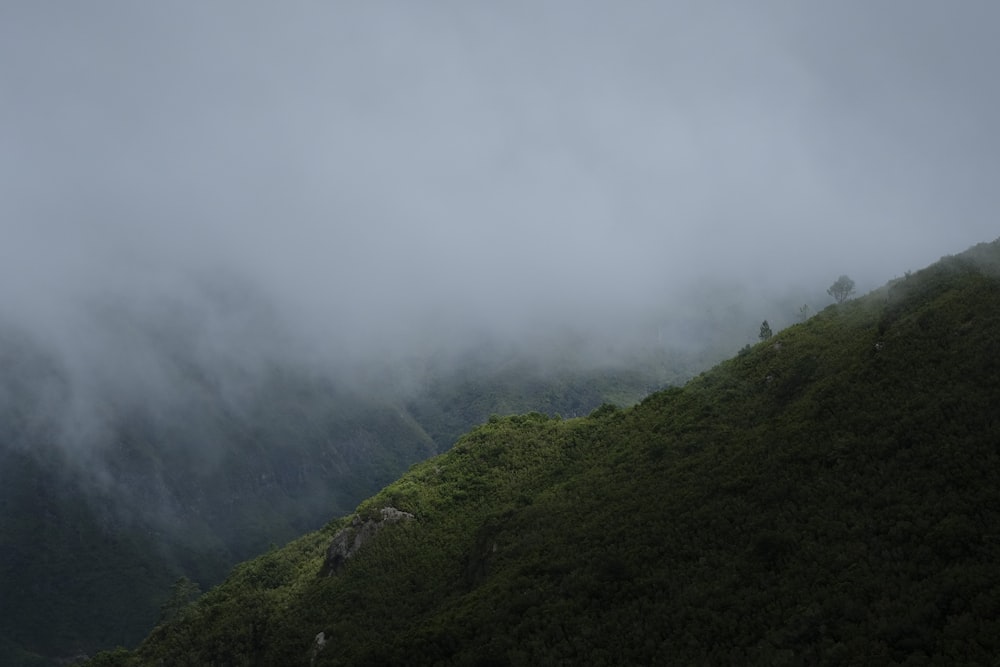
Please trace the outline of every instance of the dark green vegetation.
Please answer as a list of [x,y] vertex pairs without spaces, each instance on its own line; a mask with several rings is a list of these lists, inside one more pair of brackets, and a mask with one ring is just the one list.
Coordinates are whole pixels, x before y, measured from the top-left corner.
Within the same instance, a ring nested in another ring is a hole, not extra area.
[[[345,508],[392,479],[412,461],[433,454],[436,445],[393,406],[382,406],[325,385],[316,386],[300,378],[273,378],[245,414],[235,414],[206,390],[170,425],[145,412],[119,412],[100,448],[78,451],[55,444],[43,433],[31,433],[29,443],[3,448],[0,472],[0,540],[4,551],[0,566],[0,630],[19,644],[46,654],[66,655],[104,645],[134,641],[148,631],[172,582],[183,574],[208,585],[218,582],[235,562],[316,527],[336,507]],[[11,439],[29,439],[22,430]]]
[[[1000,241],[945,260],[862,298],[830,307],[677,388],[655,393],[631,409],[604,406],[585,418],[561,420],[539,414],[491,419],[442,455],[413,466],[408,473],[359,506],[355,514],[237,567],[227,580],[154,631],[136,651],[101,654],[92,665],[657,664],[994,664],[1000,649],[1000,348]],[[324,563],[326,549],[339,530],[377,520],[386,506],[414,514],[415,518],[388,525],[331,575]]]
[[135,646],[159,620],[173,614],[173,584],[185,576],[204,590],[221,581],[234,564],[323,525],[331,516],[348,512],[366,497],[398,477],[409,465],[448,448],[458,435],[491,415],[536,409],[566,414],[585,413],[605,401],[634,401],[643,395],[648,380],[636,374],[563,370],[544,375],[523,366],[480,366],[474,385],[462,366],[435,375],[425,390],[406,394],[354,389],[350,381],[337,381],[290,365],[270,367],[238,383],[173,351],[168,401],[153,406],[109,393],[105,402],[95,401],[79,421],[55,416],[72,413],[75,386],[66,368],[28,337],[8,334],[0,343],[0,665],[43,665],[117,645]]

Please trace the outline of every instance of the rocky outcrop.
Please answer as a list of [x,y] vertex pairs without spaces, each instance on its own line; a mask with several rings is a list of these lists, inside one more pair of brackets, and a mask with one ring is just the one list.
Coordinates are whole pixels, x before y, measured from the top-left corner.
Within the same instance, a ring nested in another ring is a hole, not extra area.
[[325,647],[328,642],[324,632],[321,631],[315,636],[311,654],[310,665],[314,665],[318,655]]
[[361,547],[369,541],[385,526],[402,521],[414,519],[414,515],[391,507],[381,508],[379,517],[364,520],[359,516],[355,516],[350,525],[336,533],[328,547],[323,569],[323,574],[328,576],[334,574],[341,569],[347,560],[354,556]]

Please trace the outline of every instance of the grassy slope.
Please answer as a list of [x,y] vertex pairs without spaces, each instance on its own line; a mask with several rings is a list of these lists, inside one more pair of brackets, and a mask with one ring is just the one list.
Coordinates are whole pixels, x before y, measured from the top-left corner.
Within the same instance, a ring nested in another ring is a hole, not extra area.
[[[464,437],[450,452],[420,464],[357,509],[365,517],[388,505],[416,514],[416,520],[387,528],[336,576],[320,577],[325,546],[347,518],[238,567],[228,580],[151,635],[135,654],[104,655],[93,664],[382,664],[712,664],[991,663],[1000,650],[1000,478],[1000,416],[1000,244],[992,243],[947,260],[856,301],[829,309],[678,388],[657,393],[630,410],[602,409],[585,419],[559,420],[533,415],[492,420]],[[314,653],[314,636],[322,631],[329,643]]]

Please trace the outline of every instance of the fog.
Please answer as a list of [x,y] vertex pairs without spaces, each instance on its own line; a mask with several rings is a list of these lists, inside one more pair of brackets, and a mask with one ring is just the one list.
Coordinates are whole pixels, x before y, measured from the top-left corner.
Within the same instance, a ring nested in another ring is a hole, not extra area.
[[118,336],[136,321],[152,331],[186,331],[182,343],[207,359],[244,359],[293,352],[303,359],[390,361],[465,346],[482,334],[517,342],[568,329],[584,336],[628,339],[641,321],[680,336],[670,315],[707,309],[704,285],[730,286],[747,299],[779,299],[794,291],[820,294],[842,272],[854,277],[861,292],[975,243],[995,238],[1000,158],[997,5],[991,2],[500,2],[36,2],[4,2],[0,11],[0,307],[2,319],[57,346],[81,378],[100,370],[113,383],[160,382]]

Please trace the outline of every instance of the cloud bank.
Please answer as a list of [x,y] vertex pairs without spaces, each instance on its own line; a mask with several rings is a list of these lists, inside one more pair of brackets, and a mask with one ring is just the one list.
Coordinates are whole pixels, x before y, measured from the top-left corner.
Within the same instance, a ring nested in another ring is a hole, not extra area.
[[[95,4],[10,2],[0,9],[0,308],[4,317],[72,349],[96,345],[83,324],[98,303],[118,302],[161,312],[171,304],[204,301],[205,342],[221,329],[228,344],[256,353],[270,339],[323,349],[325,354],[381,358],[386,349],[417,350],[485,331],[512,338],[557,326],[606,332],[653,308],[669,312],[707,281],[749,285],[760,292],[810,284],[820,290],[846,272],[864,289],[996,235],[1000,97],[993,66],[1000,58],[993,32],[1000,10],[991,2],[781,3],[529,2],[491,3],[138,3],[110,0]],[[214,295],[219,279],[268,303],[270,319],[228,320]]]

